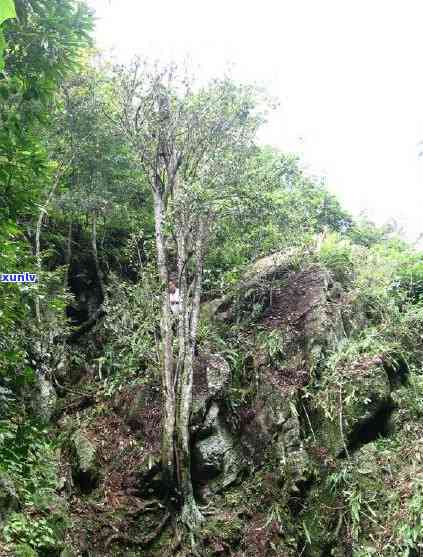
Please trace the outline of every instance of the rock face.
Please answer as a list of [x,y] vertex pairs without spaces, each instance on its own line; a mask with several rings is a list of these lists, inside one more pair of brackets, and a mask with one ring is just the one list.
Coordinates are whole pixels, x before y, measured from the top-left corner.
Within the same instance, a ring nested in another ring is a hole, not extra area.
[[325,377],[322,389],[316,398],[316,425],[319,424],[318,431],[318,436],[322,445],[328,448],[333,456],[343,455],[350,449],[354,450],[360,445],[386,433],[388,419],[393,408],[389,378],[382,364],[382,360],[378,357],[359,360],[355,365],[344,369],[339,369]]
[[295,389],[285,389],[278,384],[277,379],[267,371],[259,388],[254,413],[254,419],[243,429],[242,441],[254,463],[259,467],[265,459],[273,461],[281,480],[288,480],[295,490],[295,483],[304,479],[308,463],[308,457],[301,439],[301,428],[298,414],[296,410],[297,394]]
[[[339,300],[342,291],[324,269],[314,266],[301,270],[290,264],[292,254],[280,254],[259,261],[249,270],[232,297],[212,306],[217,319],[242,322],[253,319],[261,328],[263,341],[261,345],[256,342],[252,365],[256,379],[255,397],[253,406],[234,429],[230,408],[224,402],[230,374],[227,364],[219,365],[215,355],[212,362],[205,360],[202,373],[197,369],[197,391],[194,400],[194,459],[197,476],[217,488],[222,488],[235,481],[245,464],[259,468],[269,457],[279,471],[280,480],[289,481],[292,489],[307,477],[309,459],[303,444],[300,417],[304,407],[300,402],[299,393],[322,363],[326,353],[334,349],[345,336]],[[201,376],[203,380],[203,394],[201,388]]]
[[[276,258],[272,256],[256,263],[252,271],[248,273],[249,289],[241,289],[237,299],[234,295],[233,304],[238,306],[238,311],[246,314],[259,299],[262,307],[255,319],[262,332],[262,341],[256,345],[253,361],[256,378],[256,395],[251,420],[243,427],[240,439],[249,459],[257,466],[268,457],[269,446],[272,452],[271,458],[279,470],[281,479],[289,480],[294,491],[297,483],[306,479],[309,459],[303,445],[300,419],[307,411],[300,398],[301,389],[310,382],[321,366],[327,353],[335,349],[345,336],[340,301],[342,291],[326,271],[314,265],[301,270],[290,267],[288,256]],[[233,316],[237,310],[226,306],[224,311]]]
[[[227,361],[218,354],[202,353],[197,360],[194,371],[193,404],[191,423],[193,470],[194,482],[209,492],[219,492],[235,482],[247,466],[260,467],[267,456],[266,451],[272,447],[272,458],[277,465],[281,479],[289,479],[294,487],[296,482],[303,480],[306,472],[308,460],[301,439],[299,415],[295,412],[298,385],[286,385],[277,373],[264,370],[254,407],[249,418],[241,425],[230,403],[231,372]],[[139,433],[142,439],[148,425],[146,419],[148,407],[140,385],[138,392],[136,388],[119,408],[128,421]],[[148,452],[149,458],[139,472],[141,480],[148,477],[151,484],[150,470],[152,474],[159,470],[156,466],[160,459],[159,445],[155,444]]]
[[[243,462],[242,453],[236,438],[230,431],[225,421],[220,407],[216,402],[212,402],[209,407],[204,421],[199,431],[199,435],[194,445],[193,455],[194,469],[194,476],[196,480],[200,482],[206,480],[209,488],[213,491],[224,489],[236,480],[243,466]],[[205,437],[201,437],[202,433]]]
[[207,483],[208,489],[215,491],[225,488],[236,480],[242,468],[243,459],[239,444],[227,421],[228,409],[226,403],[228,399],[228,390],[231,379],[231,373],[228,363],[220,356],[216,354],[203,354],[197,362],[194,373],[193,408],[191,427],[193,438],[193,473],[195,480],[201,483]]

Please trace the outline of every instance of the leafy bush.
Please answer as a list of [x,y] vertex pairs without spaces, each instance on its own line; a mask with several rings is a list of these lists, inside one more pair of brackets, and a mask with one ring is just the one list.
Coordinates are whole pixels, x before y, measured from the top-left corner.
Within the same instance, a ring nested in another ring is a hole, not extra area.
[[337,234],[333,233],[328,235],[324,242],[323,242],[318,256],[321,263],[329,270],[333,273],[334,279],[344,284],[352,281],[355,264],[355,260],[353,247],[351,243],[348,239],[343,239]]
[[56,448],[48,438],[48,431],[39,424],[27,417],[19,422],[0,422],[0,474],[4,474],[12,479],[20,504],[21,512],[15,512],[8,516],[3,532],[4,537],[7,543],[26,544],[33,548],[53,548],[60,547],[64,529],[66,525],[66,512],[63,504],[56,494],[59,483]]
[[146,269],[138,284],[125,283],[112,276],[109,281],[109,291],[114,294],[104,303],[107,314],[104,323],[106,342],[104,349],[105,369],[114,374],[118,374],[122,378],[127,378],[143,369],[158,366],[158,356],[156,345],[159,323],[161,297],[158,288],[159,282],[151,269]]
[[404,261],[398,270],[392,284],[392,291],[403,292],[409,300],[415,303],[423,300],[423,256],[415,254],[414,256],[408,257],[406,261]]

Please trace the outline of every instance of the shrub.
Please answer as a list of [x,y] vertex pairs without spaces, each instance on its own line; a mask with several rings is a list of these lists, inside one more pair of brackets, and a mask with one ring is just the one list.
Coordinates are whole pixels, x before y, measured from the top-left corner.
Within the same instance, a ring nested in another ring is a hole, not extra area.
[[352,280],[355,266],[354,252],[353,247],[350,241],[346,239],[342,239],[338,234],[333,233],[328,235],[321,247],[319,255],[320,262],[330,271],[331,271],[335,279],[343,284],[348,283]]

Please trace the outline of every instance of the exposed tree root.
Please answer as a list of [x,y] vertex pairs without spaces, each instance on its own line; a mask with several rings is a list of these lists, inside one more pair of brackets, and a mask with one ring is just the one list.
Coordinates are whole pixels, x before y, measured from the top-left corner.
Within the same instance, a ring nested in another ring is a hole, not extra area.
[[151,501],[147,501],[141,502],[136,504],[136,508],[129,511],[127,511],[127,514],[134,516],[145,513],[157,511],[159,508],[163,508],[163,505],[157,500],[153,500]]
[[[165,507],[157,500],[157,499],[139,502],[131,501],[131,504],[135,504],[135,509],[126,510],[126,514],[133,517],[139,515],[150,512],[154,512]],[[100,505],[101,504],[91,502],[90,506],[97,511],[103,512],[107,512],[107,509]]]
[[129,544],[134,545],[145,547],[151,544],[161,533],[165,527],[170,517],[170,513],[166,513],[166,514],[155,530],[148,535],[143,537],[141,536],[133,536],[119,532],[111,535],[105,542],[105,548],[108,549],[111,544],[117,541],[123,541]]
[[189,531],[193,531],[197,529],[204,521],[204,517],[197,506],[194,499],[185,502],[183,508],[182,507],[181,519]]

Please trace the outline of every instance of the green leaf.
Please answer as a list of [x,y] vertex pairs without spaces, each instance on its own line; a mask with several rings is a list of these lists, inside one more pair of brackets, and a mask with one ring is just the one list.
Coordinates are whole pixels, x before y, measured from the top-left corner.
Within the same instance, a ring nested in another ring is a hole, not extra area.
[[1,24],[7,19],[16,17],[15,5],[13,0],[1,0],[0,5],[0,24]]

